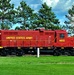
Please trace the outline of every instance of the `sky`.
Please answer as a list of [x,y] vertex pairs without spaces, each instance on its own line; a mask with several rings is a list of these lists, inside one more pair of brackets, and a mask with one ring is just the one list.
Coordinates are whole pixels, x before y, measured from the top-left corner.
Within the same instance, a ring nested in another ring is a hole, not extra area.
[[[72,7],[73,4],[74,6],[74,0],[22,0],[25,1],[27,4],[28,5],[36,12],[41,8],[41,4],[45,2],[46,2],[46,4],[50,7],[52,7],[52,11],[54,12],[56,16],[60,21],[61,24],[64,24],[64,22],[67,18],[64,16],[68,14],[68,10]],[[23,1],[21,0],[11,0],[11,3],[15,4],[15,7],[19,7],[17,6],[20,5],[20,1]]]

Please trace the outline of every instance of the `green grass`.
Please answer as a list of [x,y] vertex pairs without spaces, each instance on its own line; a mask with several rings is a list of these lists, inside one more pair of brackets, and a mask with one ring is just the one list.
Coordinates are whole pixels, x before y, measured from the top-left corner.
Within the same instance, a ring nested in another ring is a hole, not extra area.
[[39,58],[38,58],[34,56],[25,56],[21,57],[0,57],[0,75],[74,75],[74,57],[72,56],[42,56]]

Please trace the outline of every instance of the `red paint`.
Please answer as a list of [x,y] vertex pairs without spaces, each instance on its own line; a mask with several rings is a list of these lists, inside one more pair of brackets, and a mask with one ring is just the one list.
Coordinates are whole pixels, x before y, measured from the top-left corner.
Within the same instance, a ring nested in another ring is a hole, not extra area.
[[[67,32],[64,30],[53,30],[55,31],[51,30],[47,30],[42,29],[38,30],[0,30],[0,46],[3,47],[54,47],[52,46],[57,47],[74,47],[74,37],[68,37]],[[60,34],[64,34],[64,38],[60,38]]]

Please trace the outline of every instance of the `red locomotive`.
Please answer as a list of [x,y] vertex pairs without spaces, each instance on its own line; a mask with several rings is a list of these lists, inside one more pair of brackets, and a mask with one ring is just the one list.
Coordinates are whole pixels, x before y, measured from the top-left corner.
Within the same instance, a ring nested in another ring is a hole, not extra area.
[[40,48],[40,51],[43,51],[41,52],[45,51],[51,53],[53,53],[55,55],[67,54],[68,55],[74,55],[74,37],[68,37],[68,35],[66,31],[64,30],[49,30],[40,29],[36,30],[0,30],[0,55],[9,55],[11,54],[20,55],[20,56],[26,53],[30,52],[35,53],[37,48]]

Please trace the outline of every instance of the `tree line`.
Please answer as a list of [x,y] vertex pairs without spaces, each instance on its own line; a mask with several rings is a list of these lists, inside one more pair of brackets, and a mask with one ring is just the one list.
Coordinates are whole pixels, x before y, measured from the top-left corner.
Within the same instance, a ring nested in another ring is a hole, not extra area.
[[9,3],[12,1],[10,0],[0,0],[0,29],[4,29],[3,30],[7,29],[11,29],[14,25],[14,24],[18,24],[18,25],[15,29],[15,30],[19,30],[22,29],[20,30],[31,29],[42,28],[54,30],[57,29],[67,29],[71,32],[73,33],[74,31],[74,26],[73,28],[74,24],[74,6],[72,6],[72,8],[68,10],[68,14],[66,15],[65,15],[68,20],[69,21],[65,21],[65,25],[64,26],[62,25],[61,27],[59,19],[57,19],[55,14],[52,10],[52,7],[48,7],[46,3],[42,4],[41,7],[37,13],[33,11],[35,10],[31,9],[33,8],[29,8],[31,7],[27,5],[25,1],[21,1],[19,6],[16,8],[15,9],[14,4]]

